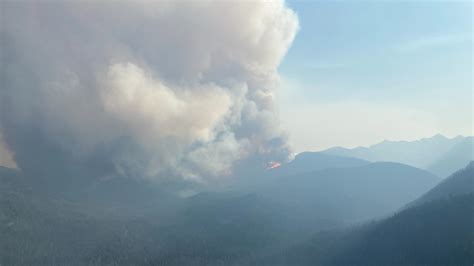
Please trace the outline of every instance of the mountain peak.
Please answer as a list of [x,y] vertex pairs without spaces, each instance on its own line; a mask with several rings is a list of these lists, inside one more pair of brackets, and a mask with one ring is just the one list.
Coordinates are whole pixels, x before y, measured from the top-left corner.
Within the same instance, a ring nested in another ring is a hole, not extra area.
[[470,161],[468,165],[467,164],[466,169],[474,169],[474,161]]
[[448,138],[443,135],[439,133],[435,135],[431,138],[434,139],[446,139]]

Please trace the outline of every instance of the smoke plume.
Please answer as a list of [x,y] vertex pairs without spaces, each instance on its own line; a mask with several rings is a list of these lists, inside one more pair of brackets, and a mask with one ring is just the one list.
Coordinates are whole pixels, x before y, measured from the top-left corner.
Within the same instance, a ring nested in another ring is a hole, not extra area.
[[122,175],[152,178],[169,175],[195,180],[202,180],[230,174],[236,161],[241,161],[256,155],[263,161],[284,161],[289,152],[284,135],[280,130],[274,104],[275,89],[278,84],[277,67],[291,44],[298,28],[297,16],[281,0],[269,1],[205,1],[132,1],[128,2],[112,1],[97,2],[79,1],[34,1],[2,2],[1,27],[1,65],[0,118],[2,135],[13,155],[16,163],[22,170],[48,175],[50,171],[61,169],[69,171],[82,167],[100,176],[112,172]]

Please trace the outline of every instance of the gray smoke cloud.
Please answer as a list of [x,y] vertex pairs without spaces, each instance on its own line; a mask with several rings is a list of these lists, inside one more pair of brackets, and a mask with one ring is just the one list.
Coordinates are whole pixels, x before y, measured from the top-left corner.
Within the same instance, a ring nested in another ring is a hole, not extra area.
[[0,132],[0,166],[12,168],[16,168],[16,165],[13,159],[13,157],[11,153],[5,143],[3,139],[3,137],[1,131]]
[[278,78],[277,67],[291,44],[298,29],[297,15],[281,1],[205,1],[132,1],[128,2],[108,1],[100,3],[83,1],[47,2],[36,1],[2,2],[1,35],[1,65],[0,118],[2,135],[18,166],[24,170],[47,174],[50,169],[71,169],[81,167],[92,169],[99,175],[112,171],[118,174],[151,178],[168,175],[201,181],[211,178],[231,174],[235,162],[258,156],[263,161],[286,160],[289,151],[284,135],[280,130],[274,100]]

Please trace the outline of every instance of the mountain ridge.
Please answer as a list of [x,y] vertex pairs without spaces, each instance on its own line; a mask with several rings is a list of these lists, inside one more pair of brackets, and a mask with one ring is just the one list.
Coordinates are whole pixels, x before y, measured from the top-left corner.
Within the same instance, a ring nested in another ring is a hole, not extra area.
[[391,141],[385,140],[381,142],[365,147],[360,146],[355,148],[334,147],[321,151],[323,153],[358,158],[370,161],[390,161],[403,163],[427,170],[441,177],[446,177],[456,170],[462,167],[470,161],[474,159],[473,151],[474,143],[474,137],[470,136],[457,136],[453,138],[448,138],[440,134],[438,134],[432,137],[419,139],[414,141]]

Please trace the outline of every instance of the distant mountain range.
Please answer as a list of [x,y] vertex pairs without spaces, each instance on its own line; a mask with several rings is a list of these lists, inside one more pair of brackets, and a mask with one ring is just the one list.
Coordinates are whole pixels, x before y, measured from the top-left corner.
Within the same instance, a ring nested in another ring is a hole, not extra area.
[[367,147],[359,147],[351,149],[340,147],[335,147],[322,151],[322,153],[356,158],[371,161],[389,161],[402,163],[428,170],[441,177],[445,177],[462,167],[474,159],[473,151],[474,145],[474,137],[464,137],[460,136],[453,138],[448,138],[439,134],[430,138],[426,138],[415,141],[386,141]]
[[[397,162],[373,162],[363,159],[320,152],[300,153],[294,160],[277,168],[258,172],[241,185],[228,190],[211,191],[202,186],[191,187],[198,194],[181,197],[176,192],[186,187],[182,182],[153,185],[149,182],[116,178],[97,181],[81,187],[72,197],[59,190],[55,193],[35,187],[31,177],[25,176],[19,171],[0,167],[0,264],[13,265],[283,265],[462,265],[473,258],[472,250],[473,236],[474,162],[444,180],[428,171]],[[465,153],[466,144],[473,138],[463,138],[444,153],[445,158],[458,158],[449,154]],[[451,168],[467,157],[460,157],[447,165]]]
[[369,161],[352,157],[334,155],[317,152],[302,152],[295,156],[293,160],[288,163],[284,164],[277,168],[272,169],[268,172],[276,176],[286,176],[316,171],[331,168],[341,168],[354,167],[366,165],[370,163]]

